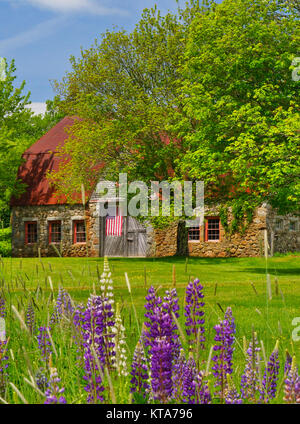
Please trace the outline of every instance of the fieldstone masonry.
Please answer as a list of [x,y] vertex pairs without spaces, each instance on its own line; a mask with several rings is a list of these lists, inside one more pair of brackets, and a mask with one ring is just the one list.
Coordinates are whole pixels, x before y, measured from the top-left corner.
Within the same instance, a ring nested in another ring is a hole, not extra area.
[[[238,233],[231,235],[227,235],[221,225],[219,241],[204,241],[204,227],[200,227],[200,237],[199,241],[192,240],[188,241],[187,229],[184,221],[173,222],[168,228],[158,229],[146,223],[147,245],[147,257],[162,257],[178,255],[188,255],[198,257],[236,257],[259,256],[264,254],[264,233],[267,229],[269,253],[295,251],[300,250],[300,221],[299,216],[286,215],[281,217],[267,205],[263,205],[256,209],[254,219],[243,234]],[[99,256],[100,249],[99,230],[100,221],[96,203],[90,202],[85,207],[79,204],[73,205],[16,206],[12,208],[12,254],[16,257],[49,256],[58,256],[57,250],[64,256]],[[54,247],[48,241],[48,225],[51,220],[62,220],[62,241]],[[73,244],[73,221],[85,219],[87,232],[87,243]],[[38,240],[37,244],[25,244],[24,221],[37,221]],[[205,216],[218,216],[218,207],[205,210]],[[229,213],[229,222],[233,218]]]
[[[184,243],[182,240],[186,240],[188,255],[196,257],[251,257],[264,255],[264,234],[267,229],[268,245],[269,245],[268,254],[271,255],[276,252],[300,251],[300,217],[289,215],[279,217],[273,209],[267,205],[263,205],[257,208],[252,222],[248,225],[246,230],[243,234],[237,233],[230,235],[226,234],[224,228],[220,226],[220,241],[204,241],[204,226],[200,228],[200,241],[187,241],[186,233],[184,227],[178,223],[173,223],[168,229],[155,229],[155,256],[160,257],[178,254],[184,254]],[[210,209],[205,208],[205,216],[218,216],[218,208]],[[179,238],[181,237],[181,249],[178,252]],[[229,213],[228,219],[230,223],[234,217]],[[282,225],[278,227],[278,221],[282,221]],[[295,223],[291,226],[291,222]]]

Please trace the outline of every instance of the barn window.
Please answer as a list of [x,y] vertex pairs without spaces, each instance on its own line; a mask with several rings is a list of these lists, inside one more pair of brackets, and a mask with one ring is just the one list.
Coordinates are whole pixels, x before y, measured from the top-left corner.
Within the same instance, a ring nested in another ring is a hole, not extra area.
[[85,243],[86,241],[86,237],[85,224],[84,220],[73,221],[73,243]]
[[199,226],[194,226],[196,227],[189,227],[188,232],[188,240],[191,241],[199,241],[200,239],[200,230]]
[[37,222],[31,222],[27,221],[29,222],[25,222],[25,242],[26,244],[30,244],[37,243]]
[[297,229],[297,222],[295,220],[291,220],[289,223],[289,230],[292,231],[296,231]]
[[50,221],[49,224],[49,244],[54,243],[60,243],[61,241],[61,221]]
[[275,224],[275,228],[278,232],[279,231],[283,230],[283,220],[278,218],[279,219],[276,219]]
[[216,217],[208,217],[207,219],[206,217],[205,230],[205,241],[219,241],[220,239],[220,218]]

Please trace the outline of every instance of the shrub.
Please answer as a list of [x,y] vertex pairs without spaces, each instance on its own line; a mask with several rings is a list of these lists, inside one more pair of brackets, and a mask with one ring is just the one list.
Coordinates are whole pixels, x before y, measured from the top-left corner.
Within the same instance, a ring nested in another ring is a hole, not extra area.
[[10,241],[11,239],[11,237],[12,231],[10,227],[7,228],[1,229],[0,230],[0,242],[5,241]]
[[11,255],[11,241],[9,240],[0,240],[0,255],[3,257],[10,257]]

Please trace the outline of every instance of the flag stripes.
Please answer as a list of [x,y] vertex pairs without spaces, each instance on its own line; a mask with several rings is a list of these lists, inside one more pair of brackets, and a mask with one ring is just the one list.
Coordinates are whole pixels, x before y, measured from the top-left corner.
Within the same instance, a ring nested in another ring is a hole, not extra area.
[[106,236],[120,236],[122,235],[123,217],[124,216],[107,216],[106,219]]

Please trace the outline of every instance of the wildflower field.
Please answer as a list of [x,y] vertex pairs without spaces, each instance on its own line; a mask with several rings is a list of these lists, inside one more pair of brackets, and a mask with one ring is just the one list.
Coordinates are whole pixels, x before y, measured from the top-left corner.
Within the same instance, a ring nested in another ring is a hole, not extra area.
[[188,258],[142,259],[62,258],[0,259],[0,402],[5,403],[164,403],[170,404],[185,403],[300,403],[300,383],[297,366],[300,360],[300,341],[291,335],[296,326],[291,322],[300,315],[300,283],[299,254],[270,258],[266,262],[264,258],[220,259]]

